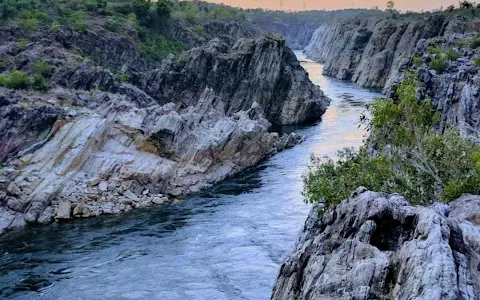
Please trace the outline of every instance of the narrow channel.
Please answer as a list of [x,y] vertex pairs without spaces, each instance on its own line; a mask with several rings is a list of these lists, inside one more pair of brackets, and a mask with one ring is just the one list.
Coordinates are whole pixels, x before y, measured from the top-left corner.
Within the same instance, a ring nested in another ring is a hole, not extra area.
[[298,56],[313,82],[319,85],[332,100],[331,105],[319,124],[297,130],[306,140],[295,148],[282,152],[253,169],[206,192],[173,206],[139,210],[118,216],[109,216],[32,228],[8,234],[0,238],[0,299],[7,299],[248,299],[268,299],[281,263],[292,249],[310,208],[304,203],[301,195],[302,177],[307,168],[311,154],[319,156],[332,155],[341,148],[360,146],[365,132],[359,125],[359,118],[368,103],[380,95],[352,84],[323,76],[321,65],[307,60],[299,51]]

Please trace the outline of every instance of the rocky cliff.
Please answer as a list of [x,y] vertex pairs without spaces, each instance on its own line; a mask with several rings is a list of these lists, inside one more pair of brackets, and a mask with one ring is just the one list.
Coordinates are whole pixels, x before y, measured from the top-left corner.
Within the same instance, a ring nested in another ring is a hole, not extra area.
[[465,195],[448,205],[435,204],[430,207],[413,207],[401,196],[374,193],[361,188],[347,200],[325,212],[324,216],[319,219],[317,211],[313,209],[307,221],[301,237],[292,256],[282,267],[272,295],[272,299],[423,299],[480,299],[480,196]]
[[250,10],[246,13],[247,22],[259,31],[278,34],[285,38],[288,44],[291,48],[296,50],[303,49],[309,44],[316,29],[323,24],[350,18],[357,16],[361,16],[364,18],[381,17],[386,16],[385,12],[373,9],[349,9],[329,11],[321,10],[308,10],[308,3],[305,3],[305,11],[278,11]]
[[268,38],[241,40],[232,47],[217,40],[189,51],[179,57],[170,57],[162,63],[156,63],[143,56],[131,40],[99,28],[91,28],[83,33],[61,30],[57,32],[40,31],[30,37],[30,42],[24,48],[15,41],[25,33],[17,29],[3,28],[0,32],[0,55],[7,63],[0,71],[20,70],[32,75],[37,61],[42,61],[54,67],[54,71],[48,81],[48,91],[41,92],[0,88],[0,232],[31,223],[46,223],[57,220],[117,213],[140,207],[171,202],[172,197],[189,194],[256,164],[262,159],[298,142],[296,134],[282,136],[270,130],[272,124],[281,125],[314,121],[321,117],[329,102],[318,87],[314,86],[284,41]]
[[305,50],[308,57],[325,64],[324,74],[346,80],[351,80],[363,87],[378,88],[388,90],[397,76],[398,66],[404,64],[413,54],[419,40],[426,39],[458,33],[464,33],[467,27],[467,20],[463,17],[456,17],[439,14],[433,14],[424,18],[402,19],[372,18],[353,18],[322,25],[314,34],[312,40]]
[[[480,126],[480,111],[479,107],[480,97],[480,79],[479,74],[480,66],[477,62],[480,56],[480,49],[471,46],[477,36],[473,32],[464,34],[450,34],[430,39],[422,39],[418,42],[412,55],[406,58],[397,68],[391,82],[391,87],[388,92],[391,97],[395,98],[396,87],[403,79],[409,70],[413,71],[419,82],[419,87],[417,95],[420,100],[431,100],[435,109],[441,113],[442,120],[440,129],[442,130],[447,126],[454,126],[470,137],[479,140]],[[433,48],[437,49],[435,54],[428,50]],[[435,66],[437,62],[442,62],[439,66]]]

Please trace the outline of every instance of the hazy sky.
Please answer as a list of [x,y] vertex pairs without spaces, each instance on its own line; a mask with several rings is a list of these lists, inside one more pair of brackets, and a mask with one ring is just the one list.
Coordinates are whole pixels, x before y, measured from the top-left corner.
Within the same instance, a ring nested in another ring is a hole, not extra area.
[[[359,8],[370,8],[376,6],[382,9],[385,8],[387,0],[305,0],[206,0],[208,1],[218,3],[223,3],[234,6],[275,9],[280,9],[282,1],[284,10],[303,10],[304,3],[307,10],[310,9],[333,9],[350,8],[354,7]],[[397,10],[415,10],[419,11],[423,9],[426,10],[439,9],[441,6],[446,7],[453,4],[458,5],[458,0],[395,0]]]

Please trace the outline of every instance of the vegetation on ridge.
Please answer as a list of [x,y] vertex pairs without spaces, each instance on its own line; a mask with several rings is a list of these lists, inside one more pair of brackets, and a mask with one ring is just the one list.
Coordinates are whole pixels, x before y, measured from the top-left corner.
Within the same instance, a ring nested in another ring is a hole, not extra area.
[[360,186],[376,191],[402,194],[414,204],[428,204],[435,201],[448,202],[457,198],[464,193],[480,194],[480,147],[471,141],[462,137],[456,128],[448,128],[441,132],[437,129],[441,117],[432,107],[430,101],[419,102],[416,96],[417,82],[412,74],[400,86],[397,91],[399,99],[378,100],[368,107],[371,118],[362,118],[367,125],[370,133],[365,145],[358,151],[347,149],[340,152],[336,161],[330,158],[313,158],[309,171],[304,177],[304,194],[306,201],[312,203],[319,202],[328,207],[336,204],[349,197],[350,193]]

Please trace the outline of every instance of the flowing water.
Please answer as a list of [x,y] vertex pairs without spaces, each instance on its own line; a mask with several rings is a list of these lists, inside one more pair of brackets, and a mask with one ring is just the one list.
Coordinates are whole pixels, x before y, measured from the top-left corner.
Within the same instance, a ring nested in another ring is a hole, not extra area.
[[310,207],[302,202],[302,177],[308,165],[310,155],[332,155],[343,147],[360,146],[365,131],[358,128],[358,120],[366,104],[380,95],[349,83],[322,76],[322,65],[308,61],[298,54],[313,81],[320,86],[332,100],[330,107],[319,124],[297,130],[306,140],[301,145],[281,153],[233,179],[218,185],[209,191],[172,206],[133,211],[125,215],[109,216],[32,228],[8,234],[0,239],[0,299],[240,299],[268,299],[281,263],[291,251],[308,213]]

